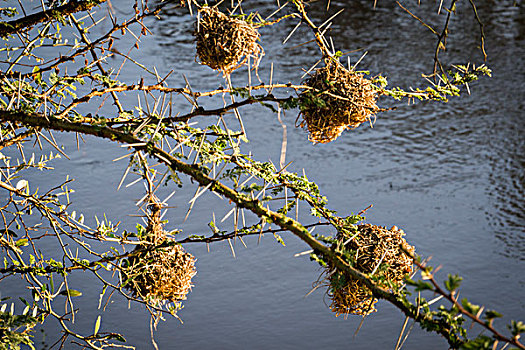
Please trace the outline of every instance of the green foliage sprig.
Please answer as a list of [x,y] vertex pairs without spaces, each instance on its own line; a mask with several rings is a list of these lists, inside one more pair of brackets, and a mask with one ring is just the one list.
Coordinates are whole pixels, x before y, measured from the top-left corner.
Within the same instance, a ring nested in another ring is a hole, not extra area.
[[379,93],[386,96],[389,96],[397,100],[401,100],[405,98],[423,100],[431,100],[447,102],[450,97],[460,96],[460,87],[464,87],[470,92],[469,87],[469,83],[476,81],[481,76],[491,76],[491,71],[486,65],[481,65],[477,67],[473,65],[471,69],[469,65],[456,65],[454,69],[442,74],[439,78],[439,83],[435,84],[429,80],[427,81],[432,85],[422,89],[418,88],[407,91],[397,87],[390,89],[386,89],[387,83],[386,78],[380,76],[374,79]]

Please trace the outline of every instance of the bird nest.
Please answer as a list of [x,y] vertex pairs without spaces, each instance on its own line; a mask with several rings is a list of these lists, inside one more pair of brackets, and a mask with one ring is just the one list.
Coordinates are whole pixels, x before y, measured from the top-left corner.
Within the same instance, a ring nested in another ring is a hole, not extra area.
[[370,80],[352,70],[347,70],[340,63],[330,60],[325,67],[319,69],[302,84],[311,87],[300,94],[300,108],[303,119],[299,125],[306,128],[309,133],[309,140],[315,143],[328,143],[339,137],[344,130],[356,128],[365,121],[370,121],[379,109],[377,105],[377,93]]
[[216,7],[205,7],[200,10],[200,15],[197,21],[194,33],[196,40],[196,45],[197,55],[201,64],[204,64],[215,70],[221,70],[227,75],[247,62],[248,57],[254,57],[253,66],[257,67],[258,63],[264,54],[263,48],[256,42],[260,36],[257,30],[251,23],[222,13]]
[[130,255],[121,265],[121,278],[124,286],[131,294],[155,306],[172,302],[175,310],[182,308],[181,301],[186,300],[187,295],[193,286],[192,279],[196,272],[194,256],[185,251],[183,247],[176,243],[173,239],[167,238],[162,226],[160,218],[161,204],[153,201],[149,206],[151,212],[148,218],[148,225],[144,239],[144,243],[138,245]]
[[125,284],[125,288],[129,290],[134,297],[138,297],[153,304],[158,305],[164,301],[173,302],[178,310],[181,306],[181,301],[185,300],[187,295],[193,286],[192,281],[192,277],[197,273],[194,265],[195,259],[191,254],[186,252],[180,245],[171,245],[172,240],[167,239],[159,247],[153,247],[146,245],[138,245],[135,250],[136,254],[131,256],[123,265],[122,272],[122,278]]
[[[357,225],[357,232],[352,235],[337,234],[337,242],[333,246],[350,253],[353,261],[353,267],[363,273],[377,277],[378,284],[384,288],[391,289],[394,285],[403,281],[405,277],[412,272],[412,258],[405,253],[400,247],[401,246],[412,254],[415,250],[413,246],[408,245],[404,237],[404,232],[394,226],[391,230],[370,224]],[[330,308],[338,316],[342,314],[367,315],[376,311],[374,304],[378,301],[363,282],[352,276],[339,271],[329,263],[325,271],[328,276],[327,280],[329,289],[327,293],[331,300]]]

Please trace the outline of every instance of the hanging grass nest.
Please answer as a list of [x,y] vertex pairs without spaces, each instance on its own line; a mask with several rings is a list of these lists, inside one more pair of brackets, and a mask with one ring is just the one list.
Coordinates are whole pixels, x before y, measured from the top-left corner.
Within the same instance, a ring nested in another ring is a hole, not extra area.
[[215,70],[221,70],[227,75],[247,62],[249,56],[254,58],[253,65],[255,69],[264,54],[263,48],[256,42],[260,36],[255,27],[250,23],[246,21],[234,18],[222,13],[216,7],[204,7],[199,12],[200,15],[197,21],[195,32],[197,55],[201,64],[204,64]]
[[172,239],[166,237],[160,221],[160,213],[161,207],[159,203],[154,203],[150,205],[151,214],[148,218],[149,222],[146,232],[145,243],[137,246],[130,257],[123,262],[121,272],[121,277],[125,287],[134,297],[138,297],[155,306],[162,305],[172,302],[175,310],[182,308],[181,301],[185,300],[187,295],[193,286],[192,279],[196,273],[194,256],[187,252]]
[[315,143],[327,143],[337,139],[345,129],[354,129],[362,123],[370,120],[379,110],[377,104],[377,93],[370,81],[361,74],[346,69],[338,62],[331,60],[324,67],[319,69],[302,83],[312,88],[303,91],[299,96],[302,119],[300,126],[306,128],[309,133],[309,140]]
[[[346,236],[338,233],[337,242],[333,247],[338,246],[340,250],[344,244],[344,251],[349,252],[354,262],[353,266],[363,273],[372,275],[379,278],[379,285],[390,290],[394,284],[402,282],[406,276],[412,272],[412,259],[400,248],[400,244],[404,246],[407,251],[414,253],[414,247],[407,244],[403,231],[394,226],[391,230],[370,224],[357,225],[357,232],[352,235]],[[328,276],[327,280],[329,289],[327,293],[331,300],[330,308],[338,316],[351,314],[364,316],[376,311],[374,304],[378,301],[361,281],[356,278],[340,272],[328,264],[326,272]]]
[[180,309],[181,303],[192,288],[192,278],[196,273],[195,264],[195,258],[184,250],[180,245],[172,244],[173,240],[167,239],[161,243],[162,248],[151,248],[151,246],[146,246],[138,245],[136,248],[137,254],[128,258],[122,272],[122,280],[126,281],[125,288],[129,290],[134,297],[138,297],[155,305],[160,304],[165,301],[174,303],[176,309]]

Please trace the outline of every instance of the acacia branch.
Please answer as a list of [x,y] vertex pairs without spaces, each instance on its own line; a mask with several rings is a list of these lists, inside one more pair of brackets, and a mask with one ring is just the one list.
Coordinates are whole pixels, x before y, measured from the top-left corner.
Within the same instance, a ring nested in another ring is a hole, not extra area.
[[107,0],[88,0],[82,1],[72,0],[66,4],[53,9],[50,9],[33,14],[14,20],[7,22],[0,22],[0,37],[6,37],[7,35],[19,33],[24,30],[28,29],[40,23],[61,17],[70,15],[77,12],[86,11],[106,1]]
[[400,7],[412,17],[417,20],[425,27],[428,29],[439,38],[440,36],[431,26],[426,23],[403,6],[401,4],[399,1],[395,1],[398,5]]
[[[88,39],[84,30],[79,24],[79,22],[72,15],[71,18],[72,21],[76,27],[81,37],[83,42],[87,45],[91,44],[90,40]],[[93,59],[93,62],[95,62],[99,70],[104,76],[108,76],[107,72],[103,67],[93,47],[89,49],[89,50]],[[120,113],[125,112],[115,92],[111,93],[114,103],[117,107]],[[104,83],[105,86],[108,87],[108,83]]]
[[293,0],[293,2],[300,14],[302,21],[308,25],[314,34],[315,40],[324,58],[331,57],[332,55],[330,52],[330,50],[326,44],[326,40],[325,40],[320,28],[314,24],[308,16],[305,7],[304,0]]
[[434,79],[437,79],[437,73],[438,65],[442,73],[444,73],[444,70],[439,59],[439,54],[442,48],[444,51],[446,48],[446,42],[448,35],[449,31],[448,30],[451,17],[454,8],[456,4],[457,0],[452,0],[450,5],[445,23],[442,32],[439,36],[436,46],[434,58],[434,69],[433,71]]
[[244,194],[240,193],[203,173],[198,165],[185,163],[151,143],[144,144],[144,142],[135,136],[106,127],[86,125],[72,123],[49,116],[45,119],[42,115],[10,111],[0,111],[0,121],[16,120],[26,125],[36,126],[48,129],[71,132],[77,132],[131,145],[134,149],[146,152],[175,171],[181,172],[193,178],[200,186],[207,187],[212,191],[224,196],[242,208],[248,209],[257,216],[269,222],[273,222],[284,230],[291,232],[312,248],[317,254],[330,261],[332,265],[340,271],[348,274],[363,282],[366,287],[372,292],[375,297],[389,301],[409,317],[420,323],[432,324],[434,331],[446,338],[451,346],[458,347],[463,341],[456,337],[450,325],[442,320],[430,319],[415,306],[403,300],[403,297],[378,285],[367,275],[354,268],[338,254],[314,238],[307,229],[299,222],[283,214],[273,211],[266,207],[258,200],[254,200]]
[[[167,5],[167,2],[163,2],[154,9],[150,11],[145,12],[130,19],[121,24],[114,23],[111,29],[105,34],[88,44],[80,48],[71,54],[66,56],[61,56],[48,66],[39,68],[38,72],[31,72],[23,73],[15,71],[7,72],[0,72],[0,77],[17,78],[22,78],[42,73],[53,69],[66,62],[75,60],[75,58],[94,48],[112,38],[113,33],[123,30],[133,24],[138,23],[146,17],[158,15],[162,8]],[[119,52],[110,48],[109,50],[114,53],[119,53]],[[1,26],[6,22],[0,22],[0,33],[1,31]],[[101,0],[100,3],[101,3],[107,0]]]
[[[525,346],[521,343],[515,338],[510,339],[499,332],[493,327],[491,323],[485,322],[480,319],[478,315],[475,315],[465,309],[457,300],[455,291],[448,293],[443,290],[439,285],[435,279],[433,274],[427,273],[427,277],[430,281],[434,287],[434,292],[442,296],[448,300],[458,309],[460,313],[464,314],[474,322],[480,325],[484,328],[491,332],[496,339],[516,346],[520,349],[525,349]],[[402,246],[402,250],[412,258],[416,266],[423,271],[429,271],[425,264],[419,262],[412,253],[403,247]]]
[[[212,91],[202,92],[194,92],[187,88],[173,88],[167,87],[162,84],[146,85],[142,83],[137,84],[116,86],[102,89],[94,89],[89,93],[79,98],[75,99],[56,116],[59,119],[65,118],[68,113],[73,110],[81,104],[89,102],[92,98],[104,96],[109,93],[137,91],[156,91],[164,93],[172,93],[185,94],[194,98],[214,96],[214,95],[228,93],[236,93],[243,89],[217,89]],[[262,96],[250,97],[242,101],[236,102],[221,108],[206,110],[202,108],[197,108],[192,112],[182,116],[162,118],[167,122],[184,122],[196,116],[200,116],[221,115],[233,109],[246,105],[265,102],[285,102],[290,98],[278,98],[273,96],[273,94],[269,94]],[[290,83],[284,84],[275,84],[269,85],[263,84],[251,87],[252,90],[283,88],[291,88],[295,90],[304,89],[311,89],[311,87],[300,85],[294,85]],[[75,122],[88,123],[93,123],[94,119],[90,117],[75,117]],[[108,121],[107,125],[121,124],[125,124],[127,121]]]
[[470,3],[474,13],[475,18],[479,25],[480,29],[480,48],[484,57],[484,58],[485,63],[487,59],[487,55],[485,51],[485,38],[484,25],[479,16],[477,10],[474,0],[469,0]]
[[11,138],[0,141],[0,150],[1,150],[6,147],[8,147],[16,143],[20,143],[24,141],[27,137],[29,137],[39,131],[35,129],[30,129],[19,134],[15,135]]
[[[60,273],[69,272],[82,269],[83,270],[99,267],[103,264],[110,262],[135,256],[139,256],[146,251],[152,251],[171,246],[179,243],[171,242],[166,242],[156,245],[152,245],[147,242],[132,242],[138,244],[144,244],[147,246],[142,246],[138,249],[125,253],[101,258],[97,260],[86,263],[82,263],[77,260],[72,261],[73,265],[64,267],[53,265],[44,266],[44,267],[24,265],[25,266],[16,265],[0,268],[0,274],[11,274],[15,273],[24,274],[46,274],[56,272]],[[2,238],[1,245],[6,245],[10,242],[4,242]]]
[[[243,228],[236,231],[224,234],[220,234],[216,233],[211,236],[205,237],[198,237],[192,236],[176,241],[180,244],[193,243],[210,243],[222,241],[229,239],[233,239],[237,237],[251,236],[256,235],[261,235],[267,233],[287,232],[289,230],[283,228],[273,229],[268,229],[260,231],[256,231],[242,232]],[[304,225],[305,229],[309,229],[313,227],[330,225],[327,223],[315,223],[308,225]]]

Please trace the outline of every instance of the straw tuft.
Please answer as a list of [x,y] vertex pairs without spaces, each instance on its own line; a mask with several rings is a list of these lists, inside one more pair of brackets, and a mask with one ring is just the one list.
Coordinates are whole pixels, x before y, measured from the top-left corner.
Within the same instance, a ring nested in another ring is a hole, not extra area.
[[246,64],[249,56],[253,57],[253,67],[256,68],[264,53],[261,46],[257,42],[260,36],[258,32],[251,23],[238,19],[232,17],[222,13],[214,7],[205,7],[200,10],[200,15],[195,26],[194,35],[196,39],[196,43],[197,55],[201,64],[206,65],[215,70],[220,70],[227,74]]
[[[181,301],[186,300],[186,297],[193,285],[191,280],[196,273],[194,264],[196,259],[189,253],[185,252],[183,248],[179,245],[175,245],[159,248],[153,248],[140,245],[136,247],[137,254],[129,258],[122,271],[122,280],[127,281],[125,288],[129,290],[134,297],[138,297],[155,305],[159,305],[164,301],[173,302],[178,310],[181,306]],[[168,239],[160,245],[168,245],[173,241]]]
[[[349,253],[353,260],[353,266],[362,273],[371,274],[376,277],[380,286],[390,289],[396,284],[401,283],[412,271],[412,259],[400,249],[400,245],[410,252],[414,253],[414,247],[407,244],[403,231],[394,226],[391,230],[370,224],[358,225],[355,238],[339,233],[334,247],[344,247],[344,251]],[[330,308],[338,316],[351,314],[364,316],[376,311],[375,304],[377,300],[363,282],[352,276],[340,272],[329,263],[326,270],[328,286],[328,295],[331,300]]]
[[157,201],[149,205],[151,213],[148,217],[149,222],[144,243],[137,245],[130,257],[123,261],[121,268],[121,277],[125,288],[130,291],[133,296],[140,298],[152,305],[158,306],[173,302],[174,310],[179,310],[182,306],[181,301],[186,300],[187,295],[193,286],[192,279],[196,273],[194,256],[185,251],[183,247],[175,243],[173,239],[167,238],[160,221],[160,214],[161,206]]
[[344,130],[356,128],[362,123],[371,119],[379,109],[377,105],[377,93],[370,81],[361,74],[346,69],[338,62],[330,60],[325,67],[319,69],[303,83],[311,88],[303,91],[299,96],[301,113],[303,119],[299,126],[304,127],[309,131],[309,140],[315,143],[328,143],[339,137]]

